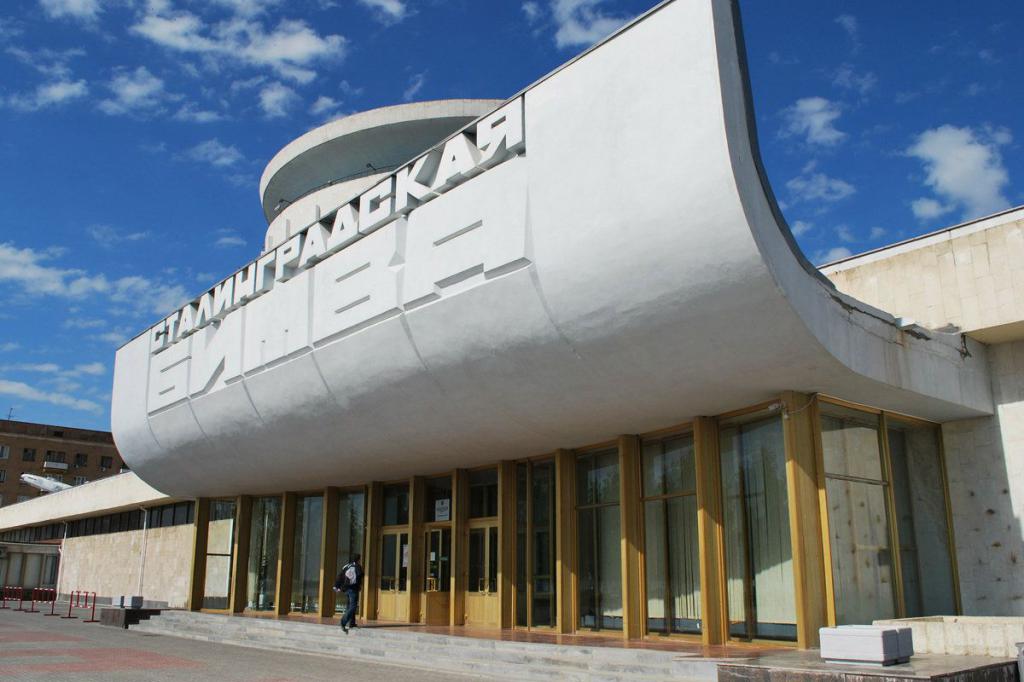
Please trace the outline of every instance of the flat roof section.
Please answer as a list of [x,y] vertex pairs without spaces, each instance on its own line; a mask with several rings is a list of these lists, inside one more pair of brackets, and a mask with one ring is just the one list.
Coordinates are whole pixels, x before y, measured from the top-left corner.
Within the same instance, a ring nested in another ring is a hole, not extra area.
[[407,161],[501,104],[503,100],[479,99],[458,99],[420,102],[378,108],[334,120],[310,131],[289,143],[272,158],[266,167],[260,181],[260,196],[264,214],[269,224],[277,212],[276,208],[282,200],[290,203],[316,189],[341,181],[384,170],[390,170]]

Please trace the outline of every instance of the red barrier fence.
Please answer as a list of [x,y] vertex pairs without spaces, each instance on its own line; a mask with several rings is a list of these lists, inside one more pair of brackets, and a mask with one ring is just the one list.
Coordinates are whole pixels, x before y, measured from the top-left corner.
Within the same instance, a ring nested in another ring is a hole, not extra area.
[[76,590],[71,593],[69,600],[68,614],[60,617],[66,619],[74,619],[78,617],[72,614],[72,608],[91,609],[91,615],[89,619],[82,621],[85,623],[94,623],[99,621],[96,617],[96,603],[97,593],[80,590]]
[[25,612],[32,613],[37,613],[36,603],[42,604],[55,602],[56,598],[56,590],[51,588],[33,588],[31,595],[31,607]]

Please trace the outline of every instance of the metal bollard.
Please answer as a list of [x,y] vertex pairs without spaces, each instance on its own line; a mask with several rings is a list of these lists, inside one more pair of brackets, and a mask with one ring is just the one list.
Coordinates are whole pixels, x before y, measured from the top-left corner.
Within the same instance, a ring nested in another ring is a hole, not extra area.
[[51,593],[51,597],[50,601],[51,605],[51,612],[47,614],[42,614],[45,616],[56,616],[55,609],[56,602],[57,598],[57,590],[52,588]]
[[23,612],[26,610],[23,605],[24,603],[24,588],[17,588],[19,592],[18,596],[19,602],[19,607],[14,611],[19,611]]
[[33,588],[30,594],[30,608],[25,611],[27,613],[36,613],[37,611],[35,607],[36,601],[40,591],[39,588]]
[[75,591],[69,594],[69,599],[68,616],[61,616],[61,618],[66,619],[74,619],[78,617],[73,615],[72,614],[72,609],[75,604],[76,600],[76,596],[81,592]]
[[[89,620],[84,620],[83,623],[95,623],[100,622],[96,617],[95,610],[96,612],[96,605],[97,593],[92,591],[92,609],[91,616]],[[85,608],[88,608],[88,597],[89,593],[86,593],[86,597]]]
[[9,591],[9,586],[2,586],[2,596],[0,596],[0,609],[8,609],[11,608],[7,606],[7,602]]

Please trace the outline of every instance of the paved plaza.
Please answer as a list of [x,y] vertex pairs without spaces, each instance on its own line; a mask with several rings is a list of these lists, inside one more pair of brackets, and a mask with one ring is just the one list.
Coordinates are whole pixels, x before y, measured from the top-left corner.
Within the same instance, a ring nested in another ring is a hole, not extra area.
[[484,678],[320,656],[262,650],[131,631],[34,614],[0,610],[0,680],[160,681],[164,682],[206,680],[265,682],[328,680],[355,680],[437,682],[454,679],[470,681]]

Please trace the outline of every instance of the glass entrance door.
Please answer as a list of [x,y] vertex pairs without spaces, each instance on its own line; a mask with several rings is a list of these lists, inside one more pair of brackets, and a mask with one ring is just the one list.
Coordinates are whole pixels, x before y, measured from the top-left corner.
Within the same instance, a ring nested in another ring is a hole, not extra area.
[[469,558],[468,583],[466,597],[466,625],[493,627],[499,626],[500,616],[500,602],[498,592],[499,537],[497,524],[488,523],[470,527],[468,560]]
[[378,620],[408,621],[409,605],[407,585],[409,563],[409,533],[404,531],[383,531],[380,553],[380,566],[381,573],[378,596],[378,608],[376,616]]
[[425,544],[426,554],[425,558],[424,611],[424,622],[429,625],[446,625],[450,623],[451,546],[451,528],[447,527],[430,528],[426,531]]

